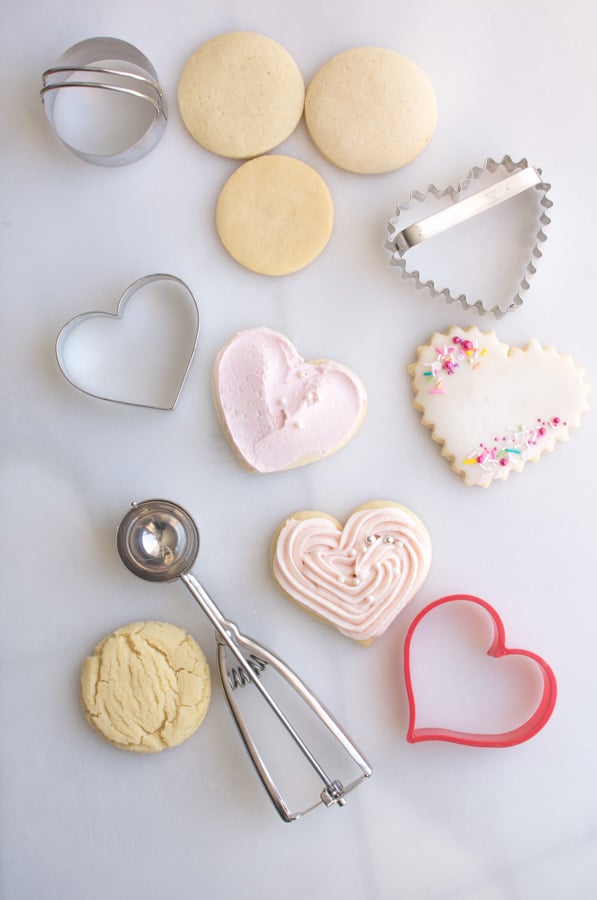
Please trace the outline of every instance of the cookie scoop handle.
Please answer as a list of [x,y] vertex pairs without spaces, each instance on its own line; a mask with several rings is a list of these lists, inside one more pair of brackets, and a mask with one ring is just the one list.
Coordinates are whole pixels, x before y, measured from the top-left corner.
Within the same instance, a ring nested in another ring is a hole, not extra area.
[[[345,805],[344,795],[372,773],[370,766],[337,722],[298,676],[279,657],[262,645],[247,636],[241,634],[235,624],[225,619],[205,589],[192,573],[185,573],[180,578],[217,631],[219,673],[226,698],[246,748],[265,787],[280,816],[287,822],[293,821],[322,802],[325,806]],[[231,652],[240,666],[240,671],[243,682],[251,682],[272,710],[297,746],[324,784],[319,802],[299,813],[293,813],[283,800],[252,737],[233,692],[235,685],[228,676],[227,651]],[[333,736],[337,739],[361,770],[363,775],[346,787],[337,779],[332,779],[326,772],[281,708],[259,678],[254,661],[255,657],[272,667],[290,686],[318,717]]]

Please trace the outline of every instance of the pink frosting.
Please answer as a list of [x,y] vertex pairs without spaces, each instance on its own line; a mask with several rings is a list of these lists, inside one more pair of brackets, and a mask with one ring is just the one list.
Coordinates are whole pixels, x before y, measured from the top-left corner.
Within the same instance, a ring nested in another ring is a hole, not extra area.
[[332,453],[349,440],[360,424],[366,408],[366,391],[357,376],[347,368],[335,362],[326,361],[315,364],[306,363],[286,337],[265,327],[238,332],[219,352],[214,365],[214,392],[221,419],[230,440],[246,466],[259,473],[273,472],[314,461]]
[[397,615],[419,590],[428,574],[431,560],[431,540],[426,528],[414,513],[400,505],[382,501],[356,509],[342,528],[338,523],[317,513],[308,514],[306,518],[289,517],[278,534],[274,545],[273,574],[281,589],[299,605],[335,627],[347,637],[367,643],[382,635]]

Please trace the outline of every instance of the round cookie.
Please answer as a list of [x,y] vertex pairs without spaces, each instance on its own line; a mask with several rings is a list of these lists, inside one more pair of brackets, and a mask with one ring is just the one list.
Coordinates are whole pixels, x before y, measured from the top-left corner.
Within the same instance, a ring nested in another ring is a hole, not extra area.
[[295,129],[302,115],[304,104],[304,82],[296,63],[284,48],[265,35],[249,32],[230,32],[215,38],[200,46],[185,64],[178,86],[179,108],[186,128],[198,143],[216,154],[237,159],[246,159],[268,152],[288,137]]
[[81,701],[87,720],[104,738],[122,749],[138,752],[155,752],[182,743],[199,727],[207,711],[211,692],[209,668],[202,650],[193,638],[181,628],[164,622],[150,621],[129,624],[108,635],[95,647],[93,655],[85,660],[81,673]]
[[306,124],[312,139],[322,154],[342,169],[361,174],[376,174],[396,170],[414,159],[428,144],[435,129],[437,117],[437,103],[434,89],[427,75],[410,59],[392,50],[365,47],[346,50],[335,56],[320,68],[311,81],[306,94],[305,111]]
[[216,227],[223,245],[233,258],[251,271],[268,275],[285,275],[301,269],[317,257],[327,244],[332,231],[334,215],[332,199],[325,182],[315,170],[300,160],[283,155],[268,155],[251,160],[238,168],[223,187],[218,200],[216,212]]

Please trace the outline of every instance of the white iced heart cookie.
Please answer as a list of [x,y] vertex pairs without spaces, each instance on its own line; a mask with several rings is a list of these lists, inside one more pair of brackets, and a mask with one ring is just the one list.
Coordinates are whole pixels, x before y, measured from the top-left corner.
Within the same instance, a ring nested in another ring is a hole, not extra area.
[[286,519],[273,540],[271,558],[273,576],[283,592],[304,610],[333,626],[346,636],[367,645],[383,634],[397,615],[419,590],[428,574],[431,560],[431,541],[426,528],[414,513],[401,505],[386,501],[372,501],[357,508],[347,520],[345,525],[325,513],[308,511],[298,512]]
[[366,409],[366,392],[358,377],[348,368],[328,360],[306,363],[286,336],[263,327],[239,332],[220,350],[214,365],[212,382],[215,403],[220,421],[232,446],[243,465],[251,471],[262,473],[272,472],[303,465],[322,458],[336,451],[352,437],[362,422]]
[[528,461],[537,461],[543,453],[552,451],[558,441],[567,441],[571,427],[579,427],[581,414],[588,409],[587,399],[590,388],[584,378],[584,369],[577,367],[569,355],[559,353],[552,347],[543,347],[533,338],[526,347],[512,347],[499,341],[494,332],[483,332],[474,326],[464,330],[453,326],[445,333],[435,333],[428,344],[418,347],[417,360],[408,368],[413,380],[415,407],[422,412],[422,424],[431,429],[433,439],[442,445],[442,455],[451,461],[453,470],[463,476],[466,484],[486,487],[495,480],[505,480],[512,471],[520,472]]

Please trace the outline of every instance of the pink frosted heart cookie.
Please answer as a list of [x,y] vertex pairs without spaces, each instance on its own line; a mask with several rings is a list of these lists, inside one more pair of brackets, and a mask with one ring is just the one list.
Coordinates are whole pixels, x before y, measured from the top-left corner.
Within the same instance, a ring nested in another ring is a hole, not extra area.
[[298,512],[286,519],[272,542],[271,560],[273,576],[281,590],[301,608],[334,627],[346,636],[367,645],[383,634],[397,615],[419,590],[428,574],[431,560],[431,542],[427,529],[414,513],[405,507],[388,501],[372,501],[357,508],[348,518],[345,525],[325,513],[308,511]]
[[213,368],[213,392],[219,419],[228,438],[241,463],[251,471],[262,473],[273,472],[307,464],[333,453],[346,443],[358,430],[366,411],[366,392],[360,380],[351,370],[335,362],[324,360],[306,363],[286,337],[265,327],[238,332],[220,351]]
[[414,406],[422,412],[422,424],[431,429],[433,439],[442,445],[442,455],[451,462],[453,470],[464,477],[465,484],[485,487],[497,480],[505,480],[512,471],[521,472],[526,462],[536,462],[544,452],[552,451],[558,441],[568,441],[570,428],[579,427],[581,414],[588,409],[587,399],[590,388],[584,378],[584,369],[577,367],[569,355],[559,353],[552,347],[542,347],[534,338],[523,348],[500,343],[494,332],[482,332],[474,326],[464,330],[454,326],[445,333],[435,333],[428,344],[418,347],[417,360],[408,368],[413,380]]

